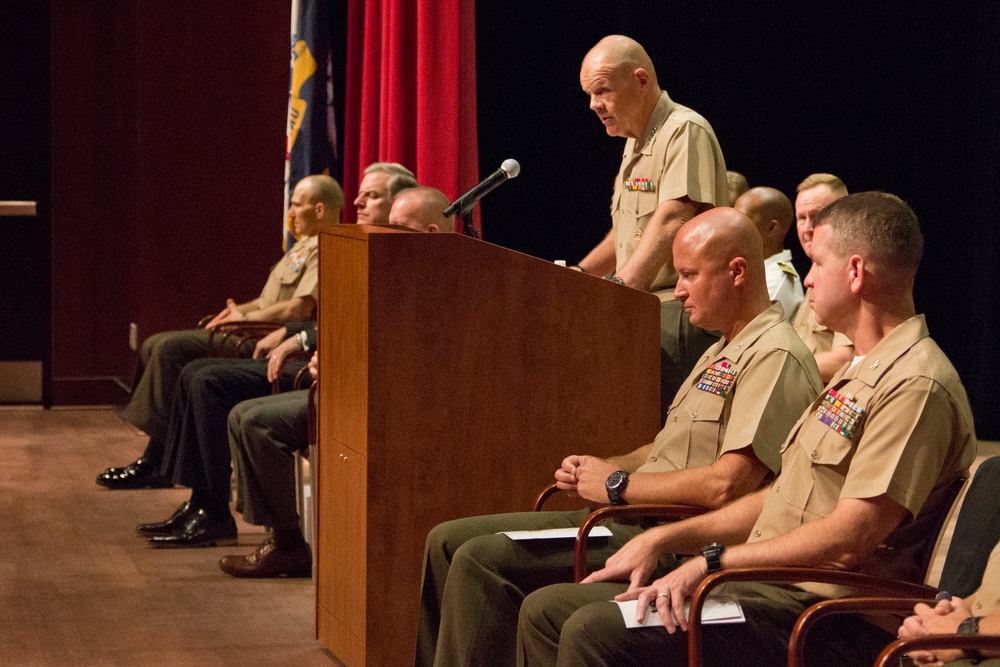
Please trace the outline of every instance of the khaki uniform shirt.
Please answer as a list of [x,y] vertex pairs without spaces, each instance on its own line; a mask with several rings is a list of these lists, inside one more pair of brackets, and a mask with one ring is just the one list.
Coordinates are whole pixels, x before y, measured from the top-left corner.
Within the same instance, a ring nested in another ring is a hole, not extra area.
[[981,586],[969,597],[973,598],[971,605],[971,611],[974,616],[981,616],[1000,613],[1000,542],[991,553],[984,572]]
[[823,325],[819,324],[816,319],[815,314],[809,303],[810,288],[805,291],[804,297],[798,308],[792,321],[794,328],[813,354],[828,352],[834,347],[852,345],[851,340],[843,334],[834,332]]
[[648,459],[636,472],[661,472],[710,465],[726,452],[752,447],[756,456],[776,474],[781,466],[779,448],[798,416],[816,397],[823,386],[814,359],[783,316],[779,306],[775,304],[755,318],[731,341],[720,340],[705,352],[671,404],[664,427],[657,436]]
[[[955,369],[927,332],[924,316],[915,316],[895,328],[859,363],[841,370],[793,428],[782,450],[782,473],[772,484],[748,542],[765,540],[787,533],[803,524],[829,516],[841,498],[874,498],[886,494],[916,518],[899,526],[860,571],[912,581],[920,579],[919,555],[934,536],[925,528],[951,506],[941,499],[950,483],[967,473],[977,451],[972,415],[967,396]],[[801,584],[802,589],[833,598],[850,592],[832,586]]]
[[[704,118],[689,108],[674,103],[664,90],[643,135],[638,141],[632,138],[627,141],[611,204],[611,214],[615,239],[616,267],[620,268],[635,250],[647,223],[662,202],[686,196],[694,201],[717,205],[725,203],[728,193],[725,161],[712,127]],[[672,286],[677,282],[672,262],[668,262],[658,273],[651,286],[651,292]]]
[[318,234],[300,239],[271,270],[267,281],[258,299],[258,308],[264,308],[292,298],[310,296],[316,299],[318,295]]

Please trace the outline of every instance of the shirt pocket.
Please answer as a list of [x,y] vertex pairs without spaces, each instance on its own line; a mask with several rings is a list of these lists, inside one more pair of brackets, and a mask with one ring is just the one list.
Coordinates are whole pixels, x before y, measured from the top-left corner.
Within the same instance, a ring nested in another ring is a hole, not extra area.
[[627,212],[635,221],[635,232],[627,242],[627,250],[630,255],[636,248],[641,238],[642,233],[658,205],[657,192],[630,191],[624,194],[622,200]]
[[281,263],[278,274],[278,279],[283,286],[290,286],[296,284],[299,280],[302,273],[305,267],[305,260],[294,261],[290,258],[285,258]]
[[686,467],[693,467],[710,465],[716,460],[724,438],[725,433],[723,423],[723,417],[725,405],[725,397],[709,392],[696,389],[691,389],[692,393],[699,394],[698,400],[691,404],[689,416],[691,423],[689,435]]
[[[820,517],[829,515],[838,502],[849,462],[854,449],[853,442],[818,420],[814,414],[808,418],[796,435],[797,445],[794,454],[799,460],[788,459],[788,464],[795,472],[782,481],[782,488],[778,491],[786,501],[806,514]],[[808,474],[802,474],[808,466]]]

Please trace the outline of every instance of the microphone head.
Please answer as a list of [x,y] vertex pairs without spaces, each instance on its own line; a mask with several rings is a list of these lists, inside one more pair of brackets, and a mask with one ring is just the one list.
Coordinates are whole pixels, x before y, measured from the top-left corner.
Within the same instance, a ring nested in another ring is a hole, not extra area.
[[520,171],[520,165],[515,159],[505,159],[500,168],[506,174],[508,178],[514,178],[518,176]]

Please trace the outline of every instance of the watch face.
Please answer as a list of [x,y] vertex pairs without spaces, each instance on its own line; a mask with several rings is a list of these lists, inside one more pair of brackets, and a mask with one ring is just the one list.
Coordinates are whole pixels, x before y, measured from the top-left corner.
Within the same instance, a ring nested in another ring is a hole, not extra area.
[[614,471],[609,477],[607,481],[608,487],[612,488],[616,488],[620,486],[624,480],[624,474],[620,471]]

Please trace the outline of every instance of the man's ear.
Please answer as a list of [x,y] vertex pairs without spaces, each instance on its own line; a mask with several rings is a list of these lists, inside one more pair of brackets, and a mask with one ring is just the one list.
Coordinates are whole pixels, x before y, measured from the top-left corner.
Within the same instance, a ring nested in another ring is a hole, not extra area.
[[431,223],[427,228],[426,232],[439,232],[441,229],[441,227],[435,223]]
[[317,218],[323,218],[325,213],[325,205],[321,202],[317,202],[314,204]]
[[633,74],[639,82],[644,89],[649,83],[650,79],[648,71],[640,67],[635,70]]
[[864,259],[857,255],[852,255],[848,261],[848,275],[850,288],[853,294],[859,294],[864,285],[866,277],[866,264]]
[[748,266],[745,258],[737,257],[730,261],[729,266],[730,271],[733,277],[733,284],[737,286],[743,285],[747,278],[747,272]]

